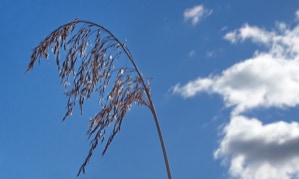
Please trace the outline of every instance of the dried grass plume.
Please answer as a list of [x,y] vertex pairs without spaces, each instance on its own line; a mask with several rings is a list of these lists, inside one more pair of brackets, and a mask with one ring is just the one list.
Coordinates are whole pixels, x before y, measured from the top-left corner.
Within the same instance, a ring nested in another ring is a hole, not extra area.
[[[59,27],[44,39],[34,50],[30,62],[26,71],[29,72],[40,59],[44,59],[48,60],[50,56],[49,52],[53,52],[61,81],[61,85],[63,85],[65,90],[65,94],[68,98],[66,106],[66,112],[62,119],[63,121],[71,115],[77,104],[82,114],[84,104],[91,96],[98,95],[99,110],[96,114],[90,121],[89,127],[87,133],[88,137],[91,141],[91,146],[85,160],[79,170],[77,176],[81,173],[85,173],[85,168],[98,144],[105,143],[102,155],[104,155],[115,136],[120,130],[124,118],[127,112],[133,104],[137,104],[147,106],[151,111],[154,117],[159,135],[169,179],[171,176],[167,156],[156,112],[152,101],[148,84],[140,72],[135,63],[131,54],[125,45],[118,40],[112,33],[102,26],[91,22],[77,19]],[[111,126],[113,129],[106,139],[106,129]],[[125,54],[126,59],[123,59],[123,54]]]

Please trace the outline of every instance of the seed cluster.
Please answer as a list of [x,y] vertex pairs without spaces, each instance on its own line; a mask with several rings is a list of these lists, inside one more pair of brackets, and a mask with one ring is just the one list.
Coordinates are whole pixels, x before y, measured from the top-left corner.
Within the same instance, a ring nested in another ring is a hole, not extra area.
[[[27,71],[31,70],[36,62],[43,58],[48,60],[49,56],[49,50],[53,52],[61,81],[61,83],[64,87],[67,98],[66,111],[63,120],[71,116],[76,104],[78,104],[82,115],[84,103],[93,95],[98,95],[99,110],[93,118],[91,118],[87,133],[88,137],[91,141],[91,146],[88,154],[78,173],[78,176],[81,172],[85,173],[85,168],[99,142],[106,143],[101,155],[104,155],[108,148],[114,137],[119,131],[126,112],[130,109],[131,105],[136,103],[140,105],[150,106],[145,90],[149,90],[148,85],[144,83],[143,78],[134,65],[128,65],[128,60],[120,59],[124,52],[129,53],[125,45],[119,42],[108,30],[101,26],[86,21],[74,20],[56,29],[49,35],[35,48],[28,66]],[[106,130],[109,126],[113,126],[112,131],[107,139],[105,138]]]

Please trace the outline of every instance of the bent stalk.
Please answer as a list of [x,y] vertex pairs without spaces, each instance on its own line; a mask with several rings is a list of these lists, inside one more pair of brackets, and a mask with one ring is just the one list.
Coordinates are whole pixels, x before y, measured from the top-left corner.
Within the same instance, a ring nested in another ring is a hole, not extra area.
[[[71,115],[76,103],[79,103],[80,110],[82,115],[84,102],[95,92],[99,95],[99,102],[101,106],[101,110],[90,120],[90,125],[87,132],[88,138],[93,137],[88,155],[79,170],[77,177],[81,172],[85,173],[85,168],[99,142],[102,143],[106,141],[105,147],[102,153],[104,155],[114,137],[119,131],[124,117],[126,113],[134,103],[147,106],[150,110],[153,116],[158,134],[163,153],[166,168],[169,179],[172,178],[166,150],[158,118],[152,99],[149,88],[144,79],[127,47],[122,43],[107,29],[100,25],[87,21],[76,19],[56,29],[48,36],[35,48],[26,72],[32,69],[36,61],[40,61],[40,57],[48,59],[49,55],[48,51],[51,47],[56,58],[56,62],[60,77],[68,98],[67,106],[67,111],[63,119],[64,120]],[[123,64],[119,64],[118,59],[123,51],[129,59],[133,67],[131,68]],[[107,141],[105,138],[106,129],[113,123],[114,127]],[[66,53],[66,57],[61,66],[60,52],[62,48]],[[83,24],[80,29],[76,29],[78,24]],[[114,79],[114,85],[110,87],[106,87],[111,84]],[[75,35],[69,37],[71,33],[75,33]]]

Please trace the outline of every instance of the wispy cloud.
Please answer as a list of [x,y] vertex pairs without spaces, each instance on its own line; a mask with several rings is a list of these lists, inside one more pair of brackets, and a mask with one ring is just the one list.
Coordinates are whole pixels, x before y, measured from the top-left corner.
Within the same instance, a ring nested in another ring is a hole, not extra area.
[[296,17],[298,21],[299,19],[299,10],[296,11]]
[[197,25],[202,19],[210,15],[211,15],[212,11],[212,10],[207,9],[202,5],[197,5],[191,8],[189,8],[184,11],[184,15],[183,15],[185,20],[188,21],[190,20],[193,26]]
[[231,41],[229,42],[235,43],[238,41],[243,41],[247,39],[250,39],[255,42],[266,44],[270,43],[272,40],[276,40],[274,38],[275,34],[274,32],[270,32],[255,26],[251,26],[247,24],[246,24],[241,28],[232,32],[227,33],[224,37],[225,39]]
[[208,51],[206,51],[206,57],[211,58],[215,56],[216,55],[216,51],[212,50]]
[[[249,58],[230,67],[218,74],[211,74],[207,77],[200,77],[183,85],[177,84],[173,89],[173,93],[178,94],[186,98],[195,96],[200,93],[215,93],[221,95],[227,107],[232,107],[231,119],[229,124],[225,128],[223,132],[223,137],[218,148],[215,153],[216,158],[221,159],[229,165],[229,173],[234,177],[244,179],[267,179],[271,178],[280,179],[290,179],[295,177],[299,178],[299,154],[298,150],[299,146],[299,123],[295,122],[289,123],[282,121],[268,124],[264,124],[258,119],[251,119],[244,116],[244,112],[252,109],[259,108],[275,107],[280,108],[293,107],[299,105],[299,79],[298,75],[299,67],[299,24],[293,27],[287,25],[283,23],[277,23],[276,27],[270,31],[259,27],[246,24],[240,28],[226,34],[223,38],[234,44],[249,40],[264,47],[262,51],[257,51]],[[296,16],[298,19],[299,15],[297,10]]]
[[194,57],[196,55],[196,51],[195,50],[191,50],[188,54],[189,57]]

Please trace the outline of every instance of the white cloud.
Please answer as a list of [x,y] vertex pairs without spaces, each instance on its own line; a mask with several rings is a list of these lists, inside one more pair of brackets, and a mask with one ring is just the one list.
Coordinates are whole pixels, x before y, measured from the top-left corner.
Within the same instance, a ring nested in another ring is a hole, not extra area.
[[296,14],[296,17],[298,21],[299,19],[299,10],[297,10],[295,14]]
[[[218,148],[214,154],[215,158],[222,159],[225,164],[229,165],[229,172],[232,177],[243,179],[299,179],[299,123],[295,122],[289,123],[283,121],[267,124],[263,124],[259,119],[249,119],[241,114],[251,109],[262,107],[266,108],[271,107],[284,108],[297,106],[299,102],[299,25],[292,27],[282,23],[277,23],[275,29],[269,31],[265,29],[245,24],[240,28],[226,34],[223,38],[234,44],[248,40],[259,45],[264,47],[262,51],[257,51],[249,58],[233,65],[219,74],[211,74],[207,77],[200,77],[183,85],[178,84],[173,87],[172,91],[186,98],[191,97],[203,92],[212,94],[213,93],[221,95],[227,107],[232,107],[231,119],[228,125],[223,129],[223,137]],[[299,9],[295,15],[299,20]]]
[[233,43],[242,42],[245,40],[250,40],[255,43],[263,45],[269,48],[269,51],[265,53],[269,53],[273,55],[287,56],[291,56],[298,55],[299,51],[299,24],[293,28],[287,28],[287,25],[283,23],[276,23],[276,31],[267,31],[264,29],[255,26],[251,26],[247,24],[243,25],[240,29],[227,33],[223,38]]
[[180,86],[180,84],[178,84],[172,89],[173,93],[178,93],[182,95],[184,97],[191,97],[202,91],[204,91],[209,92],[213,84],[213,80],[208,78],[203,79],[201,78],[196,79],[198,80],[192,81],[183,86]]
[[212,10],[205,9],[203,5],[197,5],[192,8],[186,9],[184,12],[184,19],[187,20],[185,21],[190,20],[193,26],[194,26],[200,22],[203,18],[208,16],[211,15],[212,11]]
[[263,52],[256,51],[253,57],[233,65],[229,68],[225,70],[219,75],[213,75],[203,78],[201,77],[184,85],[177,84],[173,89],[173,92],[180,94],[184,97],[191,97],[201,92],[216,93],[222,96],[227,107],[234,107],[233,115],[240,114],[246,110],[261,107],[292,107],[299,104],[299,78],[298,74],[299,70],[299,25],[292,29],[288,29],[281,23],[277,31],[268,31],[252,26],[246,25],[239,29],[225,35],[225,39],[234,43],[248,39],[252,41],[266,46],[267,50]]
[[216,52],[213,50],[211,51],[206,51],[206,57],[211,58],[215,56]]
[[224,36],[225,39],[230,41],[233,43],[235,43],[240,40],[244,41],[246,39],[251,39],[255,42],[258,42],[266,44],[272,41],[275,34],[272,32],[265,31],[265,30],[254,26],[250,26],[247,24],[246,24],[241,28],[232,32],[228,33]]
[[188,54],[189,57],[194,57],[196,55],[196,51],[195,50],[191,50]]
[[227,107],[235,106],[233,113],[238,114],[246,110],[258,107],[281,107],[294,106],[299,104],[299,78],[298,74],[299,70],[299,61],[279,59],[274,58],[268,54],[260,54],[259,56],[234,65],[227,70],[223,71],[221,75],[212,76],[205,78],[199,78],[182,86],[176,85],[173,90],[174,93],[178,93],[185,97],[191,97],[201,92],[216,93],[221,94]]
[[299,123],[296,122],[288,123],[281,121],[264,125],[257,119],[250,119],[243,116],[234,116],[224,130],[225,135],[218,148],[214,154],[216,158],[222,158],[224,162],[228,162],[230,174],[235,178],[250,179],[289,179],[292,177],[290,176],[299,178]]

